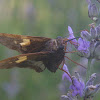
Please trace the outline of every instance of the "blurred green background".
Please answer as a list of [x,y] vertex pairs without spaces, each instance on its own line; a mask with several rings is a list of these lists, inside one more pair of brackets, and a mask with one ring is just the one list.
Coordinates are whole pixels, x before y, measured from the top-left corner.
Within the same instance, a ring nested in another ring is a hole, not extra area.
[[[42,36],[46,37],[55,38],[58,36],[68,36],[68,32],[67,29],[68,25],[72,27],[75,33],[75,37],[80,35],[79,30],[89,29],[88,25],[92,22],[88,17],[87,5],[85,1],[86,0],[0,0],[0,32],[3,33],[20,34],[24,35],[37,36]],[[59,91],[59,85],[61,81],[61,76],[63,72],[59,71],[59,69],[56,73],[52,73],[47,70],[41,73],[37,73],[33,70],[29,69],[23,69],[15,68],[13,69],[5,70],[7,69],[0,70],[0,100],[60,100],[61,91]],[[1,45],[0,46],[0,60],[19,54],[15,51],[9,49]],[[98,97],[100,97],[100,96],[96,96],[95,100],[99,100]]]

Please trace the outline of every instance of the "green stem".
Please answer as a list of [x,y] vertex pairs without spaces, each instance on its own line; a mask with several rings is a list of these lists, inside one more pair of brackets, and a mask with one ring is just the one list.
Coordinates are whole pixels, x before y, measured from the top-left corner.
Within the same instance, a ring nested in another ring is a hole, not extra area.
[[92,59],[88,59],[88,65],[86,75],[86,82],[87,82],[90,76],[92,71],[91,64]]

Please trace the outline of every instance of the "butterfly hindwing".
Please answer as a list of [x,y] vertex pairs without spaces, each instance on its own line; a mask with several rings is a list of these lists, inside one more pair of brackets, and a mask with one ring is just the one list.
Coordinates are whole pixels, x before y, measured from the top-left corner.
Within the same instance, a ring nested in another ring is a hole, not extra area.
[[15,67],[25,68],[29,68],[33,69],[38,72],[42,72],[46,67],[44,63],[43,64],[44,60],[48,59],[47,58],[48,53],[49,54],[48,52],[38,52],[40,53],[35,53],[23,54],[13,57],[0,61],[0,69],[7,69]]
[[58,65],[59,67],[59,63],[60,65],[62,61],[64,57],[63,57],[64,55],[59,53],[57,56],[56,52],[38,52],[36,53],[31,53],[23,54],[16,56],[0,61],[0,69],[7,69],[15,67],[24,68],[29,68],[33,69],[37,72],[41,72],[46,68],[52,72],[56,72],[57,68]]

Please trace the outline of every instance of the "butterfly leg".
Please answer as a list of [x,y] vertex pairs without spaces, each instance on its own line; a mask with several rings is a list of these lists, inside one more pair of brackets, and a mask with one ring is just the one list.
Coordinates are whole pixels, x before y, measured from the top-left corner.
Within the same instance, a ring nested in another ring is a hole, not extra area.
[[74,63],[86,69],[88,69],[86,67],[74,61],[68,57],[67,56],[63,56],[65,57]]
[[74,53],[79,51],[70,51],[68,52],[64,52],[67,53]]

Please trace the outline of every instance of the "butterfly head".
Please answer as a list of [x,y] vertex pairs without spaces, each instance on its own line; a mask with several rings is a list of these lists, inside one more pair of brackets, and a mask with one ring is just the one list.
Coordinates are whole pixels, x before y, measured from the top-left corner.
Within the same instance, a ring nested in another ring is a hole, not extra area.
[[57,40],[57,48],[60,50],[64,50],[64,45],[65,47],[64,41],[62,37],[57,37],[56,42]]

